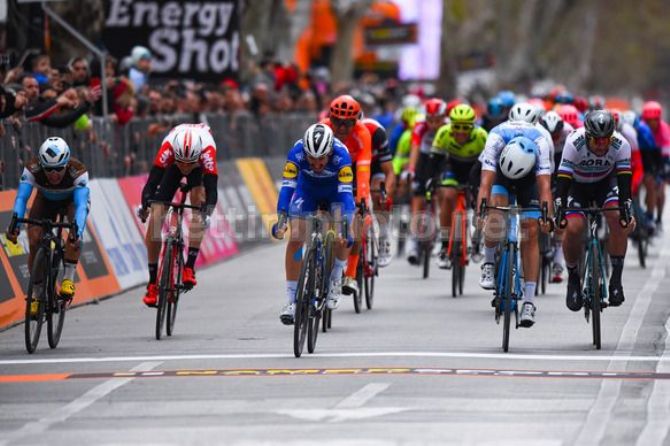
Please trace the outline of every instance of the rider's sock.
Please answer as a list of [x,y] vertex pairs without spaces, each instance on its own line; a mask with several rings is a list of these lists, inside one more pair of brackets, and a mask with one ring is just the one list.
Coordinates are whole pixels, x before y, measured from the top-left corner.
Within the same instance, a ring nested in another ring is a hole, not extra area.
[[347,267],[346,276],[351,277],[356,277],[357,268],[358,264],[359,256],[358,254],[351,254],[349,257],[349,261]]
[[63,279],[68,279],[72,281],[74,280],[74,276],[76,268],[76,263],[73,263],[66,261],[64,263],[64,268]]
[[610,284],[611,283],[621,284],[621,279],[624,262],[624,256],[611,256],[612,272],[610,280]]
[[495,255],[496,249],[495,247],[491,247],[485,246],[484,249],[485,258],[484,262],[487,263],[494,263],[495,261]]
[[330,281],[333,282],[339,278],[341,278],[343,272],[347,264],[347,260],[341,260],[336,258],[334,264],[333,268],[331,272]]
[[197,257],[199,252],[199,248],[189,247],[188,252],[187,261],[185,266],[192,269],[194,268]]
[[556,264],[562,265],[564,261],[564,258],[562,246],[561,247],[560,245],[555,247],[555,250],[553,262]]
[[157,278],[157,274],[158,264],[156,263],[149,263],[148,266],[149,274],[150,276],[149,283],[155,283]]
[[523,299],[525,302],[529,302],[533,303],[535,295],[535,292],[537,284],[536,282],[525,282],[525,286]]
[[448,245],[450,234],[450,229],[448,228],[441,228],[440,230],[440,234],[443,248]]
[[295,302],[295,297],[297,286],[297,281],[286,280],[286,284],[287,298],[289,304]]

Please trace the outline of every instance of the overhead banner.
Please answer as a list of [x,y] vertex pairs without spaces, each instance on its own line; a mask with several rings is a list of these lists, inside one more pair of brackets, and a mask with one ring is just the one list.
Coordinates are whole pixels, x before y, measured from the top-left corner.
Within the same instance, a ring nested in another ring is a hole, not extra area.
[[103,39],[106,47],[112,55],[120,59],[130,54],[133,47],[137,45],[145,46],[152,52],[153,58],[151,67],[152,73],[160,77],[190,78],[203,81],[219,81],[225,77],[236,77],[239,69],[239,0],[199,1],[183,1],[155,0],[145,1],[123,0],[105,0],[105,27],[103,31]]

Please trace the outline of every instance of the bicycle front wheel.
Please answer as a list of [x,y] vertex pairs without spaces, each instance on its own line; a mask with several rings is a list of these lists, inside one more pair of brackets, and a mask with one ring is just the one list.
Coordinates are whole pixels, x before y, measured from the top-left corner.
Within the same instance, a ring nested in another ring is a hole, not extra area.
[[[42,285],[44,284],[47,265],[46,265],[44,248],[40,246],[34,258],[26,298],[24,331],[25,337],[25,345],[28,353],[33,354],[38,344],[43,323],[46,306],[46,287]],[[42,280],[38,282],[38,276],[42,276]],[[36,302],[35,307],[31,309],[33,302]]]
[[50,266],[51,265],[46,283],[48,284],[46,298],[47,296],[47,306],[46,310],[47,320],[47,336],[49,345],[52,349],[56,348],[61,338],[67,306],[67,302],[59,297],[57,290],[57,286],[63,271],[63,262],[60,252],[51,250]]
[[313,248],[311,243],[305,257],[304,256],[296,295],[296,304],[294,322],[293,348],[295,357],[300,357],[302,354],[308,329],[309,315],[309,310],[315,289],[315,276],[316,266]]
[[157,340],[161,339],[163,327],[165,324],[167,313],[167,304],[169,296],[173,288],[173,247],[171,243],[166,242],[160,266],[159,294],[158,297],[155,330],[155,336]]
[[364,277],[365,296],[366,306],[368,310],[372,309],[374,301],[375,281],[378,269],[377,262],[377,257],[376,240],[374,237],[374,233],[371,226],[369,227],[367,236],[365,254]]
[[179,298],[181,289],[180,287],[184,262],[183,257],[183,250],[181,246],[177,246],[177,250],[173,251],[172,270],[172,277],[170,281],[173,286],[173,290],[170,294],[167,303],[166,328],[166,333],[168,336],[172,336],[176,319]]
[[590,284],[591,288],[590,292],[591,300],[591,318],[593,338],[593,345],[597,350],[601,350],[601,310],[602,288],[601,281],[603,281],[601,270],[600,256],[597,247],[592,246],[591,250],[591,279]]
[[514,269],[516,258],[516,246],[510,243],[508,249],[506,263],[506,269],[505,273],[506,277],[506,282],[504,287],[502,303],[504,307],[503,340],[502,344],[504,352],[508,352],[509,348],[509,344],[511,320],[511,315],[513,302],[514,282]]

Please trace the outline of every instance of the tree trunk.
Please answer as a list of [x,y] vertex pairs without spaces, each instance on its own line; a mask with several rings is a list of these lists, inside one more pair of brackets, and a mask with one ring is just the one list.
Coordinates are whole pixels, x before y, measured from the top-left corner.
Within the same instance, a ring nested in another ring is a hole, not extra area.
[[337,38],[333,48],[331,63],[331,77],[333,85],[340,83],[350,82],[352,80],[354,64],[353,55],[353,41],[354,33],[359,22],[372,3],[372,0],[363,0],[354,2],[346,0],[331,0],[331,7],[336,18],[337,28]]
[[439,97],[444,98],[451,98],[455,97],[457,93],[458,61],[458,42],[456,37],[462,22],[462,17],[458,17],[459,13],[462,13],[465,6],[462,0],[443,0],[441,27],[440,48],[440,64],[439,77],[436,84],[436,92]]

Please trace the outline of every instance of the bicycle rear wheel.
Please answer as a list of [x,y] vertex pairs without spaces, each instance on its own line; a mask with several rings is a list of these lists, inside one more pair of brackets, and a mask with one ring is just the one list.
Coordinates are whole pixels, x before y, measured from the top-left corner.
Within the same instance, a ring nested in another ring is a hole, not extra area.
[[365,298],[367,310],[371,310],[374,303],[375,279],[378,271],[377,260],[377,256],[375,247],[376,241],[371,225],[367,235],[365,254],[364,277]]
[[319,292],[319,297],[315,304],[310,306],[310,312],[307,343],[308,347],[308,351],[310,354],[314,352],[322,319],[323,319],[326,308],[324,302],[327,298],[329,292],[330,278],[330,273],[332,269],[334,260],[333,245],[335,236],[333,231],[327,232],[323,242],[323,266],[320,270],[320,276],[318,280]]
[[305,257],[304,256],[296,295],[296,307],[295,312],[293,344],[294,352],[295,357],[300,357],[303,351],[308,328],[310,303],[314,294],[315,286],[315,273],[316,269],[314,253],[312,248],[313,244],[311,242]]
[[422,248],[421,257],[423,264],[423,270],[422,275],[423,279],[427,279],[429,277],[430,265],[430,260],[432,248],[432,244],[428,242],[422,242]]
[[641,268],[646,268],[647,245],[646,236],[640,235],[638,236],[637,245],[638,257]]
[[172,336],[176,319],[178,304],[181,288],[180,289],[184,261],[183,258],[183,250],[181,246],[177,246],[177,250],[173,251],[172,272],[171,282],[173,289],[172,293],[170,293],[167,303],[166,328],[166,333],[168,336]]
[[461,265],[462,245],[463,241],[457,238],[461,238],[461,220],[457,215],[453,219],[454,228],[451,233],[455,236],[450,240],[451,258],[450,260],[452,268],[452,297],[455,298],[458,296],[460,282],[462,273],[460,272],[464,265]]
[[53,349],[57,347],[61,337],[67,306],[67,302],[59,297],[56,290],[61,275],[63,271],[63,261],[60,251],[52,249],[51,254],[52,258],[50,262],[51,266],[46,283],[48,283],[47,292],[47,306],[46,310],[47,322],[47,337],[49,346]]
[[[42,273],[42,283],[44,285],[47,265],[45,259],[44,247],[40,247],[37,252],[33,260],[33,264],[26,297],[24,333],[25,341],[25,345],[28,352],[33,354],[38,344],[43,323],[46,306],[46,286],[41,286],[37,296],[34,297],[37,277]],[[38,302],[38,307],[36,312],[32,315],[31,308],[31,304],[34,299]]]
[[601,350],[601,307],[602,289],[601,282],[603,279],[601,273],[601,268],[599,252],[595,246],[592,246],[591,251],[591,294],[591,318],[593,337],[593,344],[597,350]]
[[358,286],[358,291],[352,294],[355,312],[357,314],[361,312],[362,306],[362,295],[364,292],[363,288],[364,274],[365,250],[363,245],[365,241],[361,239],[361,245],[359,253],[359,259],[358,264],[356,270],[356,281]]
[[502,303],[504,307],[503,340],[502,344],[504,352],[508,352],[509,348],[509,343],[511,320],[512,300],[512,296],[514,289],[514,267],[516,256],[515,245],[510,243],[508,246],[507,258],[505,276],[506,274],[506,282],[504,287]]
[[173,247],[170,242],[166,242],[159,269],[160,270],[159,293],[158,297],[155,330],[155,336],[157,340],[161,339],[163,327],[165,324],[167,313],[167,302],[172,289],[173,289],[173,253],[172,255]]

